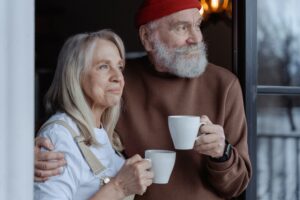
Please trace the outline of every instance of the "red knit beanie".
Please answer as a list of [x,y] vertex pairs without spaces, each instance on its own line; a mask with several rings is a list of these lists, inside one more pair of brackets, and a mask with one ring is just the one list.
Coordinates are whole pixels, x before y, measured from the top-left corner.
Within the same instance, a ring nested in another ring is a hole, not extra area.
[[139,9],[136,16],[136,26],[139,27],[149,22],[163,17],[179,11],[192,8],[196,8],[200,10],[201,6],[199,1],[197,0],[145,0]]

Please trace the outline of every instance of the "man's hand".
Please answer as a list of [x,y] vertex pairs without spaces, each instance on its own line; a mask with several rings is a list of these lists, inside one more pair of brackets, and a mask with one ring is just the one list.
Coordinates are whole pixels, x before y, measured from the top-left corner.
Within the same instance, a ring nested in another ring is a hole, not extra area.
[[[34,151],[35,155],[35,163],[34,176],[34,180],[38,182],[46,181],[49,177],[53,176],[58,175],[60,174],[60,170],[66,163],[65,159],[64,158],[64,154],[59,152],[52,152],[53,148],[54,149],[53,145],[49,139],[41,137],[37,137],[35,140],[35,147]],[[46,149],[50,151],[41,151],[41,148],[45,148]]]
[[219,125],[213,124],[207,116],[201,116],[201,122],[203,122],[206,124],[201,126],[200,131],[200,135],[195,142],[194,146],[194,150],[200,154],[204,154],[210,156],[214,158],[222,157],[224,152],[225,146],[225,137],[223,127]]

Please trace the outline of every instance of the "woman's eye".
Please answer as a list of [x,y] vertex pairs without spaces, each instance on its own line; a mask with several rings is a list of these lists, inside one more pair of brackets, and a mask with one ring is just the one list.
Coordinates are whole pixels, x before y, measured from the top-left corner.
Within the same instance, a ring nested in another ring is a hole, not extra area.
[[109,65],[104,65],[106,64],[102,65],[99,65],[99,69],[102,70],[110,68],[107,66]]
[[125,68],[123,65],[120,65],[119,67],[120,71],[122,71],[123,72]]

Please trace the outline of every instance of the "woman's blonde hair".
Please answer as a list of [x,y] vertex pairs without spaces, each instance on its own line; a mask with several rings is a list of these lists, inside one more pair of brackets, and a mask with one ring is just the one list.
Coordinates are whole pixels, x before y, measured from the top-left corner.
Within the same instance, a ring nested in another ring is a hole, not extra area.
[[[76,123],[81,134],[85,139],[86,144],[91,145],[93,144],[98,145],[93,129],[95,125],[92,112],[85,98],[85,96],[81,86],[82,72],[91,65],[96,42],[98,39],[102,39],[110,41],[115,44],[119,51],[121,58],[125,61],[125,51],[123,43],[119,36],[113,32],[105,29],[96,32],[79,34],[73,36],[68,39],[63,46],[59,54],[57,66],[53,81],[45,97],[46,110],[52,114],[58,111],[66,112]],[[102,115],[101,120],[103,127],[105,128],[112,143],[116,148],[120,148],[113,139],[114,129],[118,120],[120,112],[120,101],[118,104],[106,109]]]

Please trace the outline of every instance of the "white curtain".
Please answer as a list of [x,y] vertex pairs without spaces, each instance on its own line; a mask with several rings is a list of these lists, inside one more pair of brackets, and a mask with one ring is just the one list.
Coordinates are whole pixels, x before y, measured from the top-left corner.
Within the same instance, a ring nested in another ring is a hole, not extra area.
[[33,199],[33,152],[34,118],[34,0],[0,0],[0,200],[21,200],[19,199],[29,200]]

